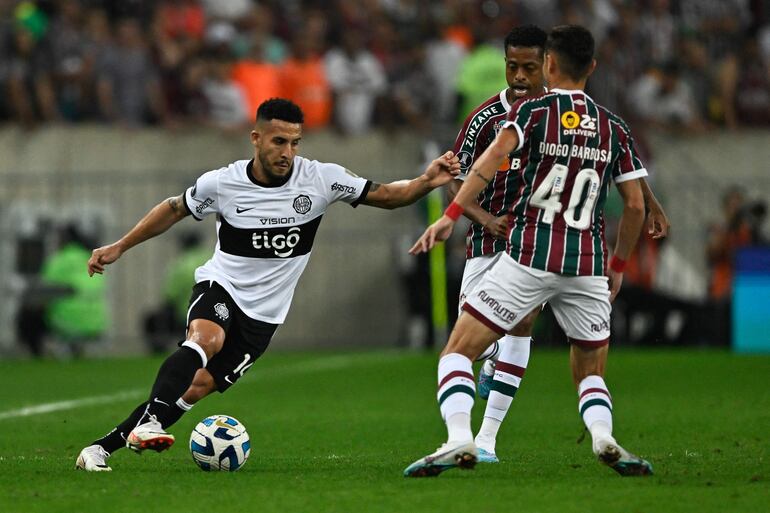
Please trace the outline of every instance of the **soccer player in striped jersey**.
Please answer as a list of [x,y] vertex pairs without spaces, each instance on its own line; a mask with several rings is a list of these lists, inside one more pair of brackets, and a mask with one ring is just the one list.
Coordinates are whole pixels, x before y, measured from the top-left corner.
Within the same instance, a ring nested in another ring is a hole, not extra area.
[[251,141],[254,148],[253,159],[240,160],[202,175],[184,193],[161,202],[117,242],[94,250],[88,264],[89,275],[102,272],[132,247],[162,233],[189,215],[199,221],[209,215],[216,215],[217,242],[211,259],[196,270],[187,321],[186,341],[162,363],[148,398],[113,430],[80,451],[75,467],[89,471],[110,471],[106,460],[117,448],[128,447],[138,452],[148,449],[161,451],[173,445],[175,436],[165,431],[199,400],[215,391],[222,393],[239,380],[267,348],[275,331],[286,318],[297,282],[307,264],[319,224],[329,205],[342,201],[354,207],[361,204],[390,209],[411,204],[438,186],[447,184],[459,171],[459,161],[451,151],[432,161],[420,177],[386,184],[373,183],[338,165],[306,159],[297,154],[302,134],[303,113],[299,107],[288,100],[278,98],[265,101],[258,109]]
[[[544,94],[543,56],[547,33],[534,25],[523,25],[511,30],[504,41],[507,88],[487,100],[468,115],[454,145],[454,150],[461,162],[461,174],[448,186],[450,202],[465,180],[472,165],[493,141],[515,101]],[[529,359],[533,324],[540,310],[537,306],[511,330],[488,348],[477,358],[484,361],[479,373],[477,396],[488,401],[483,421],[475,440],[478,450],[478,461],[493,463],[498,461],[495,449],[497,434],[523,378]],[[470,203],[463,214],[472,221],[467,234],[466,263],[460,291],[460,311],[466,297],[477,285],[486,271],[491,268],[499,254],[505,251],[509,214],[521,184],[521,152],[513,152],[504,159],[490,183],[480,192],[476,203]],[[645,180],[641,181],[649,213],[650,233],[656,238],[665,236],[669,225],[666,215]],[[494,379],[496,365],[506,380]]]
[[[497,137],[471,169],[470,175],[442,217],[430,226],[410,250],[414,254],[430,250],[436,242],[450,237],[454,224],[464,210],[492,180],[501,162],[513,151],[520,151],[523,171],[512,210],[506,250],[469,296],[438,364],[438,403],[448,431],[448,441],[433,453],[412,463],[403,473],[410,477],[434,476],[452,467],[472,468],[477,460],[477,447],[473,439],[470,414],[475,393],[471,361],[500,336],[510,331],[520,319],[545,301],[549,302],[559,323],[571,341],[572,373],[578,392],[578,410],[592,438],[592,448],[599,460],[623,475],[650,475],[653,469],[649,463],[623,449],[612,436],[612,399],[603,378],[609,343],[611,302],[621,287],[625,262],[632,253],[645,219],[645,204],[640,179],[648,174],[635,151],[630,131],[624,121],[595,102],[584,92],[586,81],[595,67],[593,37],[587,29],[573,25],[555,27],[548,36],[544,59],[544,74],[551,91],[541,96],[516,102]],[[604,238],[603,208],[612,181],[618,187],[624,206],[612,259],[607,264],[607,250]],[[496,377],[510,384],[515,383],[514,376],[499,372]]]

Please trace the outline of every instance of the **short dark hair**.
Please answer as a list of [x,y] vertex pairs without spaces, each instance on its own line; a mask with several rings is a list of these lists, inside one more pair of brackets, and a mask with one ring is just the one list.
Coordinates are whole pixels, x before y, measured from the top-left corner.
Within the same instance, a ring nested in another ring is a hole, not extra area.
[[595,42],[590,31],[582,26],[574,25],[562,25],[553,28],[548,36],[545,48],[547,52],[554,52],[558,54],[558,60],[561,71],[574,80],[580,80],[586,76],[594,57]]
[[300,107],[291,101],[283,98],[272,98],[262,102],[258,108],[256,118],[257,122],[262,121],[269,121],[276,119],[287,122],[300,124],[304,123],[304,116]]
[[515,27],[508,33],[504,41],[504,52],[509,47],[536,47],[543,50],[545,47],[548,34],[542,29],[536,25],[528,24]]

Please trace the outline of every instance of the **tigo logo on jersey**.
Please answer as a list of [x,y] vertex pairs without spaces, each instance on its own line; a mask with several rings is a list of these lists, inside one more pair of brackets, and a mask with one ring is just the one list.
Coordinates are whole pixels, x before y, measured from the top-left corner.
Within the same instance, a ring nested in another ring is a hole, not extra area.
[[259,233],[255,232],[252,236],[252,244],[255,249],[273,249],[275,255],[282,258],[288,257],[293,253],[294,249],[300,241],[300,227],[291,227],[286,234],[278,233],[273,234],[271,238],[268,232]]
[[294,210],[299,214],[305,214],[309,212],[312,206],[312,202],[307,195],[299,195],[294,199],[293,206]]

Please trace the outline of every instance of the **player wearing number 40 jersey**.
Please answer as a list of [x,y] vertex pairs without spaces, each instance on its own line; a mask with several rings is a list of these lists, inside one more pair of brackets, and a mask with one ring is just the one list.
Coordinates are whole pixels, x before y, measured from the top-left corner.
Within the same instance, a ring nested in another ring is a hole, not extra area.
[[211,259],[197,270],[189,307],[186,340],[161,366],[147,401],[141,404],[113,430],[81,451],[75,466],[88,471],[108,471],[107,458],[124,445],[138,452],[147,449],[162,451],[173,444],[174,436],[165,431],[199,400],[214,391],[224,392],[237,381],[266,349],[277,326],[284,321],[299,278],[308,261],[316,232],[326,208],[339,201],[391,209],[412,203],[436,187],[448,183],[459,170],[459,161],[451,151],[431,162],[421,177],[382,185],[361,178],[339,165],[308,160],[296,155],[302,133],[303,112],[289,100],[271,99],[260,105],[251,139],[255,156],[204,174],[183,194],[160,203],[118,242],[94,250],[88,265],[88,274],[100,273],[130,248],[163,232],[189,215],[198,220],[215,213],[218,242]]
[[[647,475],[653,471],[650,464],[623,449],[612,436],[612,400],[603,378],[609,339],[611,302],[621,286],[624,266],[635,245],[644,222],[645,206],[640,180],[648,174],[636,154],[629,129],[621,119],[595,103],[583,90],[595,66],[593,37],[587,29],[572,25],[553,28],[547,39],[543,70],[551,91],[537,98],[519,100],[512,108],[497,137],[471,168],[470,174],[443,217],[430,226],[411,249],[412,254],[430,250],[437,241],[447,239],[462,212],[492,180],[500,163],[513,151],[520,151],[522,175],[511,212],[507,254],[501,256],[468,297],[438,365],[438,403],[448,431],[448,440],[440,449],[408,466],[404,475],[414,477],[431,476],[453,467],[473,467],[479,454],[470,429],[470,413],[475,393],[471,362],[499,336],[509,331],[534,308],[547,300],[571,343],[573,376],[578,388],[578,410],[592,437],[594,454],[622,475]],[[616,184],[625,205],[612,260],[607,264],[602,211],[612,181]]]
[[[449,186],[449,196],[452,200],[474,163],[492,142],[504,123],[513,103],[517,100],[536,97],[544,94],[543,57],[547,33],[538,27],[524,24],[511,30],[504,40],[506,77],[508,88],[483,103],[468,116],[456,140],[454,150],[461,160],[461,173]],[[509,211],[513,208],[522,185],[522,155],[519,150],[506,157],[490,182],[477,197],[478,205],[470,203],[463,214],[472,221],[467,234],[467,258],[460,291],[460,310],[466,298],[507,247]],[[478,359],[485,360],[479,372],[477,396],[488,400],[482,424],[475,438],[479,451],[479,462],[498,462],[496,451],[497,433],[523,380],[530,354],[532,326],[541,308],[537,307],[527,315],[507,334],[491,345]],[[665,236],[668,225],[666,214],[643,179],[641,183],[649,213],[650,233],[656,238]]]

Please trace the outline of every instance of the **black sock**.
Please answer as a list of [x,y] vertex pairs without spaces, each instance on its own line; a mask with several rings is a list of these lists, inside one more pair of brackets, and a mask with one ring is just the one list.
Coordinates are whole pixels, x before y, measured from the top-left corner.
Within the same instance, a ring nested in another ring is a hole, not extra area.
[[112,453],[116,450],[126,446],[126,438],[132,429],[137,425],[147,409],[147,401],[137,407],[129,416],[128,418],[121,423],[104,437],[94,441],[91,445],[101,445],[108,453]]
[[175,403],[188,389],[198,369],[202,367],[202,360],[198,352],[188,346],[182,346],[166,359],[159,370],[148,401],[149,405],[148,414],[155,415],[163,427],[170,426],[169,422],[174,422],[182,415],[177,412],[179,408]]

